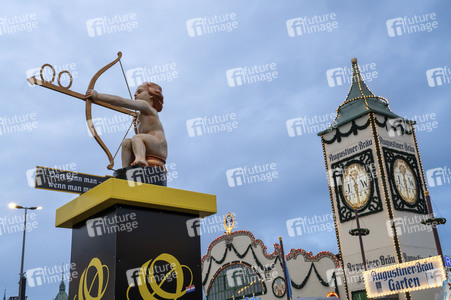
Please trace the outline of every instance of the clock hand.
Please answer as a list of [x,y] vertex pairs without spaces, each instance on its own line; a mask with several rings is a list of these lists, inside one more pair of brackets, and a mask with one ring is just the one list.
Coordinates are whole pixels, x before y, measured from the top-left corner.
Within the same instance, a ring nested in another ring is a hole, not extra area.
[[407,182],[405,174],[406,176],[406,167],[403,165],[401,165],[400,168],[400,172],[402,173],[403,177],[403,179],[405,191],[407,195],[408,197],[409,195],[409,193],[407,187]]
[[355,204],[359,205],[360,204],[360,200],[358,191],[357,174],[357,173],[354,169],[351,173],[352,180],[354,181],[354,188],[357,200],[357,203]]

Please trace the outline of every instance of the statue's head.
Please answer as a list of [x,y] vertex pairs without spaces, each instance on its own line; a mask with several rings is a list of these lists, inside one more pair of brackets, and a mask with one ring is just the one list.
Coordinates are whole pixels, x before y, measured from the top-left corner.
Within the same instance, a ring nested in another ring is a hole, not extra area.
[[145,82],[137,88],[137,92],[135,94],[135,99],[146,99],[148,95],[153,107],[159,112],[162,110],[163,106],[163,101],[162,88],[157,84],[150,82]]

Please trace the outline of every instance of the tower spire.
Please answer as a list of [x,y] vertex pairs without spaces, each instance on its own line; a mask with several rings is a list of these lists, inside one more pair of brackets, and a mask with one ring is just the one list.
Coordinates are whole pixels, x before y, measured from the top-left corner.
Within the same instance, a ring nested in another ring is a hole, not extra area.
[[65,291],[64,274],[64,263],[63,265],[61,277],[61,282],[59,287],[59,291],[55,299],[56,300],[68,300],[68,296],[66,292]]
[[349,92],[345,101],[350,101],[361,98],[370,97],[376,97],[369,89],[362,77],[360,71],[360,69],[357,63],[357,58],[353,57],[351,60],[352,66],[352,83]]
[[[388,102],[385,98],[374,95],[370,90],[364,81],[357,63],[357,58],[351,58],[352,68],[352,81],[350,89],[345,100],[337,109],[337,115],[334,121],[328,129],[318,133],[319,136],[331,131],[338,127],[354,120],[364,115],[372,112],[392,119],[395,118],[404,119],[390,111]],[[413,121],[406,120],[409,124]]]
[[61,276],[61,281],[59,289],[60,292],[65,291],[64,275],[64,268],[63,268]]

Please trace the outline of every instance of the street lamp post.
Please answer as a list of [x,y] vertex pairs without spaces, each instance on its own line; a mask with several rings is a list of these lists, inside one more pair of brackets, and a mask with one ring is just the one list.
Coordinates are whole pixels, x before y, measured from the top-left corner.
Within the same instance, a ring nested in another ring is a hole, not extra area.
[[26,298],[25,293],[26,283],[26,279],[23,271],[24,263],[25,241],[26,233],[27,212],[27,210],[39,210],[43,208],[41,207],[25,207],[18,205],[14,203],[10,203],[9,206],[12,209],[16,208],[17,209],[24,209],[25,213],[24,214],[24,219],[23,238],[22,251],[21,262],[19,286],[19,300],[25,300]]

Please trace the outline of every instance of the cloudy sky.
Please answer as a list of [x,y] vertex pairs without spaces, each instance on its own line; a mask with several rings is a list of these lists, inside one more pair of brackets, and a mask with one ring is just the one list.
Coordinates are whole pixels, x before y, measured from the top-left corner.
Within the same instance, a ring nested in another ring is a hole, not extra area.
[[[118,51],[124,52],[122,60],[132,90],[143,80],[152,78],[164,88],[165,104],[160,115],[169,145],[168,164],[172,164],[170,187],[217,195],[218,215],[236,213],[237,229],[249,230],[272,250],[272,246],[282,235],[286,249],[301,248],[314,253],[325,250],[338,252],[334,230],[289,237],[286,220],[302,217],[324,217],[331,213],[329,194],[321,143],[315,128],[323,128],[334,119],[336,109],[346,97],[349,87],[347,72],[351,57],[357,57],[367,83],[374,94],[387,98],[393,112],[417,121],[417,135],[424,171],[451,166],[449,155],[450,103],[450,4],[446,1],[308,1],[304,0],[268,1],[155,0],[134,2],[126,1],[79,1],[75,4],[59,1],[36,2],[7,0],[1,2],[0,27],[0,88],[1,100],[0,211],[0,289],[7,288],[7,296],[17,295],[22,241],[22,234],[11,229],[22,221],[23,211],[8,209],[7,204],[13,201],[24,206],[44,206],[31,214],[32,229],[27,235],[25,269],[54,268],[70,262],[71,231],[54,227],[55,210],[78,195],[34,189],[29,171],[37,166],[56,167],[89,174],[113,175],[106,167],[108,161],[103,151],[87,132],[83,101],[48,90],[30,86],[25,79],[44,63],[52,64],[58,71],[69,70],[73,77],[72,90],[84,93],[93,74],[115,58]],[[117,149],[130,121],[119,113],[95,106],[92,117],[103,120],[102,138],[113,153]],[[120,68],[115,65],[99,79],[96,87],[98,91],[127,97],[128,93]],[[445,181],[429,188],[436,213],[445,217],[449,215],[450,173]],[[228,170],[255,166],[270,173],[262,182],[239,184],[226,176]],[[51,299],[58,292],[58,282],[27,288],[28,299]],[[299,135],[290,136],[285,122],[300,117],[308,119],[310,125]],[[444,254],[451,254],[450,224],[439,228]],[[210,231],[201,235],[203,255],[210,242],[222,233]],[[404,23],[423,29],[417,32],[399,26],[398,18],[405,18]],[[328,71],[339,68],[346,76],[338,78],[327,77]],[[243,73],[257,75],[253,81],[243,80]],[[199,127],[199,117],[207,121],[205,127]],[[295,25],[300,17],[306,26]],[[224,130],[212,132],[214,125]]]

